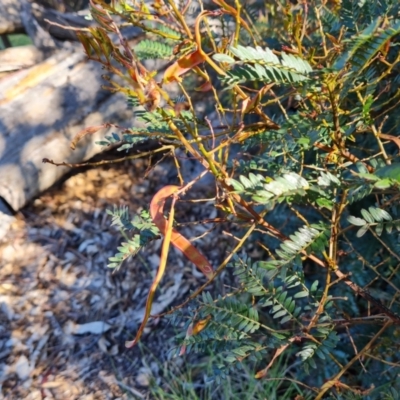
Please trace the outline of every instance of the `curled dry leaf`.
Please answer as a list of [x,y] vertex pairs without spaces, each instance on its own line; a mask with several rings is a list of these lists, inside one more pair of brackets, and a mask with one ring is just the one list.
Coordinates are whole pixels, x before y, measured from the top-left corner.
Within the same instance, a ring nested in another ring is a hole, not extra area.
[[[172,229],[171,244],[181,252],[202,271],[205,276],[209,279],[213,276],[213,270],[209,262],[204,255],[199,252],[191,243],[191,242],[174,229]],[[165,234],[167,226],[167,222],[163,215],[164,204],[167,198],[180,189],[178,186],[168,185],[161,189],[153,198],[150,207],[150,213],[153,221],[163,235]]]
[[175,199],[174,197],[173,201],[168,222],[166,225],[165,234],[165,238],[162,247],[161,258],[159,267],[151,286],[147,297],[145,309],[145,314],[141,324],[134,340],[125,342],[125,346],[129,348],[134,346],[140,339],[142,335],[150,315],[153,301],[156,290],[164,274],[166,266],[170,243],[171,243],[171,239],[173,226]]
[[[185,340],[189,339],[190,337],[198,334],[207,327],[208,324],[211,318],[211,314],[204,319],[198,321],[194,324],[193,322],[189,325],[185,336]],[[181,355],[185,354],[186,350],[186,344],[184,344],[181,348],[179,355],[181,356]]]
[[206,60],[204,56],[198,49],[196,51],[188,55],[184,56],[179,59],[169,67],[167,69],[164,74],[163,82],[168,83],[175,81],[182,81],[179,77],[195,67]]
[[93,134],[100,130],[100,129],[104,128],[104,125],[98,125],[100,126],[96,126],[88,127],[82,130],[76,134],[72,141],[70,145],[71,150],[75,150],[76,148],[77,143],[84,137],[89,134]]
[[201,270],[209,280],[213,275],[213,269],[208,261],[189,241],[173,228],[174,210],[175,198],[172,204],[168,222],[163,215],[164,205],[167,198],[175,194],[181,187],[169,185],[158,191],[151,201],[150,208],[150,214],[154,223],[165,237],[162,249],[160,264],[159,268],[150,289],[145,308],[145,315],[134,340],[125,342],[127,348],[133,347],[138,341],[142,334],[150,315],[155,292],[162,277],[165,271],[170,243],[181,252]]

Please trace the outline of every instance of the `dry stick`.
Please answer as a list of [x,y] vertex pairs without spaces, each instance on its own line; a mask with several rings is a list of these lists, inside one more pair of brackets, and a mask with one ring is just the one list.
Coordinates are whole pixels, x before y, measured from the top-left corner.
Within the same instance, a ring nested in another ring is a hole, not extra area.
[[400,368],[400,363],[396,363],[385,360],[382,359],[375,356],[370,353],[365,353],[365,357],[366,356],[380,362],[384,364],[386,364],[392,367],[399,368]]
[[396,260],[400,261],[400,256],[393,251],[371,228],[370,226],[368,229],[370,233],[374,236],[377,241],[379,241],[382,246],[383,247],[389,252],[392,257],[398,259]]
[[[148,167],[147,167],[145,172],[143,178],[147,178],[151,171],[157,166],[165,160],[169,154],[167,153],[165,154],[163,154],[159,160],[157,160],[153,165],[152,162],[152,157],[149,157],[148,161],[149,163]],[[173,155],[175,161],[175,155]]]
[[178,179],[180,183],[180,186],[182,186],[184,181],[183,177],[182,177],[180,165],[177,157],[174,150],[173,152],[172,150],[172,154],[174,161],[177,173]]
[[[358,355],[358,351],[355,343],[352,336],[350,331],[348,327],[349,326],[345,326],[345,329],[350,341],[354,351],[356,355]],[[364,372],[367,373],[367,371],[361,360],[359,360],[361,366]]]
[[[374,124],[373,123],[370,127],[370,128],[376,140],[381,153],[387,165],[391,165],[391,162],[386,152],[383,144],[380,138],[380,131],[377,130]],[[360,91],[357,91],[357,96],[362,104],[365,104],[365,99],[361,96]]]
[[169,5],[170,5],[174,12],[174,14],[176,18],[180,23],[186,33],[186,34],[189,39],[192,39],[193,37],[192,33],[188,26],[184,17],[179,11],[174,0],[168,0]]
[[322,400],[323,396],[343,375],[361,356],[370,349],[373,344],[381,335],[387,328],[388,326],[392,324],[392,321],[387,321],[383,327],[379,330],[366,346],[344,367],[342,369],[336,376],[323,385],[321,391],[315,399],[316,400]]
[[[375,238],[376,240],[380,242],[385,249],[389,252],[391,256],[395,258],[399,261],[400,261],[400,257],[394,252],[392,250],[371,228],[370,226],[368,229]],[[400,267],[400,264],[398,264],[394,271],[392,271],[390,277],[389,275],[388,280],[392,280],[390,279],[396,274]],[[396,297],[399,295],[399,291],[397,289],[396,292],[392,299],[391,303],[393,304],[393,301],[394,303]]]
[[194,242],[200,239],[201,239],[206,236],[213,231],[216,227],[216,225],[214,225],[203,233],[195,237],[189,238],[190,242]]
[[306,33],[307,20],[308,16],[308,7],[307,0],[303,0],[304,12],[303,20],[303,24],[300,39],[300,43],[302,43]]
[[317,326],[324,327],[331,326],[333,322],[336,327],[341,326],[345,327],[352,324],[371,324],[384,323],[390,320],[387,316],[381,315],[375,315],[373,316],[359,317],[348,319],[343,318],[341,319],[333,319],[328,322],[324,323],[321,323]]
[[277,381],[286,381],[297,384],[298,386],[302,386],[309,390],[310,391],[316,392],[318,391],[314,388],[305,384],[305,383],[292,378],[283,377],[279,377],[277,378],[264,378],[264,381],[272,381],[270,382]]
[[[331,224],[331,234],[329,246],[329,255],[328,259],[333,265],[337,265],[337,250],[338,230],[338,226],[342,212],[344,208],[345,201],[346,195],[345,197],[346,190],[342,196],[341,200],[339,204],[335,205],[332,213]],[[325,302],[327,301],[328,297],[329,290],[331,286],[331,272],[330,267],[327,271],[327,273],[324,292],[317,309],[307,328],[308,333],[316,325],[318,321],[320,316],[324,310]]]
[[65,25],[60,24],[53,21],[47,20],[49,19],[44,19],[44,21],[51,25],[58,27],[65,30],[83,32],[83,31],[88,32],[90,32],[90,29],[86,28],[81,28]]
[[[212,164],[213,159],[208,154],[204,146],[202,141],[197,139],[199,138],[198,133],[197,124],[194,125],[194,130],[190,130],[188,127],[188,130],[191,134],[193,138],[197,141],[197,145],[200,151],[206,159],[209,165],[210,165],[210,169],[214,172],[212,168]],[[190,97],[183,85],[179,83],[179,86],[184,94],[190,106],[190,110],[192,111],[193,115],[195,115],[195,111]],[[187,125],[185,120],[182,118],[184,123]]]
[[257,372],[255,376],[256,379],[260,379],[266,376],[266,375],[276,359],[277,358],[296,340],[297,340],[297,336],[289,339],[287,343],[278,348],[267,366],[263,369]]
[[[363,257],[361,253],[357,251],[350,240],[345,233],[343,236],[353,252],[354,252],[359,260],[365,265],[373,271],[374,271],[377,276],[376,278],[379,278],[378,277],[384,281],[393,288],[396,292],[400,292],[400,288],[398,287],[392,282],[381,274],[379,272],[377,269],[379,265],[379,264],[375,266],[369,262]],[[391,275],[389,278],[393,277]],[[395,272],[398,269],[396,268]]]
[[395,325],[400,325],[400,316],[395,313],[382,304],[379,300],[376,299],[372,296],[365,290],[360,287],[349,279],[348,279],[347,275],[340,271],[338,268],[333,271],[339,279],[343,280],[343,282],[351,288],[354,292],[373,304],[383,313],[389,317],[392,323],[397,324]]
[[175,147],[171,145],[166,145],[157,149],[142,153],[111,160],[104,160],[97,162],[72,163],[61,162],[61,163],[54,162],[53,160],[47,158],[43,158],[42,163],[49,163],[56,166],[64,166],[72,168],[85,167],[92,166],[90,167],[99,166],[110,164],[121,162],[128,160],[137,159],[148,156],[150,156],[156,153],[168,150],[171,151],[175,149]]
[[178,195],[186,193],[187,190],[191,188],[194,184],[200,180],[210,171],[206,170],[203,170],[198,176],[193,179],[183,187],[180,188],[177,192]]
[[322,42],[324,53],[324,57],[326,58],[328,54],[328,50],[327,49],[325,33],[323,29],[323,25],[321,19],[320,13],[318,7],[314,7],[315,16],[316,16],[318,23],[318,29],[319,29],[322,40]]

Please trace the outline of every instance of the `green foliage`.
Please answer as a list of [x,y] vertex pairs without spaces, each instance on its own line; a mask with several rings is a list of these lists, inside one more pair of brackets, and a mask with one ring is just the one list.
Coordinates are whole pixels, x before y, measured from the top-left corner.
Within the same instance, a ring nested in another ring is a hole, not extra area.
[[[125,131],[128,132],[121,135],[114,132],[100,141],[96,142],[96,144],[107,147],[112,146],[117,146],[117,151],[129,151],[137,145],[150,140],[151,139],[158,139],[167,143],[168,143],[175,138],[169,125],[161,113],[157,111],[149,111],[138,108],[139,106],[137,99],[130,97],[128,100],[128,105],[134,109],[135,119],[143,127],[136,127]],[[193,120],[193,113],[186,111],[182,111],[180,114],[180,119],[176,118],[171,110],[165,110],[165,113],[170,116],[172,121],[179,127]],[[175,104],[179,104],[179,99],[175,100]]]
[[400,398],[399,392],[394,388],[390,388],[389,392],[384,394],[384,400],[399,400]]
[[[249,24],[248,17],[262,15],[247,7],[239,13],[234,6],[218,0],[219,10],[195,11],[194,25],[183,23],[186,9],[163,4],[152,13],[143,5],[134,13],[124,1],[122,11],[99,1],[105,11],[95,9],[96,19],[106,31],[120,32],[108,20],[114,12],[123,20],[143,28],[148,35],[132,52],[123,42],[124,54],[98,31],[81,38],[88,55],[129,82],[120,91],[127,94],[143,127],[107,137],[103,145],[117,144],[126,152],[143,140],[166,146],[174,158],[179,184],[189,191],[196,179],[184,183],[180,168],[182,150],[211,174],[218,190],[213,203],[225,216],[224,220],[237,224],[243,229],[243,239],[234,243],[228,256],[218,267],[218,275],[227,264],[233,280],[225,293],[203,292],[205,286],[194,293],[190,307],[176,309],[171,319],[176,326],[186,326],[178,340],[177,353],[218,353],[213,366],[213,380],[220,383],[229,379],[241,368],[250,368],[257,378],[266,378],[284,357],[291,366],[281,364],[280,379],[293,379],[302,385],[300,394],[303,398],[366,399],[396,398],[398,389],[389,385],[397,379],[400,354],[396,339],[399,335],[400,255],[399,159],[400,93],[400,22],[398,1],[380,1],[306,2],[293,7],[290,2],[269,2],[262,11],[268,23]],[[157,236],[157,231],[146,212],[132,219],[124,208],[109,212],[117,226],[128,236],[109,266],[116,268]],[[155,71],[147,71],[138,59],[175,57],[162,78],[155,80]],[[193,94],[193,74],[211,90],[198,98]],[[184,99],[177,102],[169,97],[168,84],[177,80]],[[211,32],[207,16],[219,19],[222,33]],[[171,16],[171,27],[167,28],[162,11]],[[206,102],[205,117],[195,112]],[[260,252],[250,256],[249,244]],[[162,37],[160,43],[152,42],[153,35]],[[179,41],[178,46],[171,52],[172,41]],[[209,118],[212,112],[218,113],[214,121]],[[238,24],[232,32],[227,26]]]
[[135,51],[137,55],[140,60],[159,58],[160,59],[167,59],[172,56],[173,48],[165,43],[148,40],[143,40],[138,43],[135,47]]
[[391,234],[394,226],[400,232],[400,220],[393,221],[392,216],[385,210],[373,207],[369,207],[369,210],[361,209],[361,214],[363,218],[351,216],[348,217],[348,221],[352,224],[356,226],[361,226],[361,228],[357,231],[356,236],[361,238],[371,227],[375,227],[375,232],[380,237],[384,229],[388,234]]
[[[135,215],[132,219],[130,216],[127,207],[120,207],[113,210],[105,210],[112,218],[112,225],[117,227],[121,233],[125,236],[127,241],[121,243],[120,247],[118,247],[118,252],[114,256],[109,258],[109,262],[108,267],[119,269],[124,261],[135,255],[150,242],[159,238],[159,231],[152,221],[148,212],[143,210],[139,215]],[[130,233],[131,237],[129,239],[126,235],[126,231]]]
[[294,83],[301,82],[308,79],[308,74],[312,72],[312,68],[307,61],[289,54],[282,53],[280,60],[269,48],[263,49],[257,46],[256,48],[239,46],[235,47],[230,46],[231,53],[239,59],[240,63],[235,62],[233,58],[225,54],[216,54],[213,58],[217,61],[227,63],[233,66],[237,64],[240,66],[228,72],[228,78],[224,81],[229,85],[251,81],[257,81],[267,83],[273,82],[278,83]]
[[266,181],[265,177],[259,174],[257,175],[250,173],[248,178],[242,174],[239,178],[239,181],[232,179],[228,180],[237,193],[250,195],[255,202],[262,204],[268,204],[272,201],[280,201],[287,200],[291,195],[304,194],[305,190],[309,188],[309,183],[296,173],[290,172],[278,177],[274,180],[268,178],[268,183],[262,183]]
[[[384,178],[391,179],[397,182],[400,182],[400,163],[396,163],[396,164],[387,165],[378,169],[375,173],[375,175],[379,177]],[[391,186],[389,184],[387,187]]]
[[[32,41],[28,35],[24,34],[8,34],[10,35],[5,35],[10,43],[12,47],[23,46],[32,44]],[[0,40],[0,49],[4,48],[3,42],[4,41]]]
[[[283,360],[275,365],[269,372],[269,379],[260,380],[255,378],[252,370],[244,365],[240,370],[219,380],[219,384],[208,378],[216,376],[213,366],[221,360],[221,354],[209,352],[206,357],[191,362],[190,358],[185,359],[183,364],[178,362],[173,359],[165,363],[160,362],[156,354],[150,359],[159,366],[163,379],[152,379],[150,383],[150,398],[162,400],[180,400],[184,399],[199,400],[209,399],[220,400],[230,399],[235,400],[242,400],[245,394],[246,398],[254,400],[291,400],[302,391],[300,384],[294,380],[280,380],[280,371],[288,366],[288,360]],[[315,393],[304,397],[304,400],[313,400]],[[149,348],[142,352],[144,356],[148,358]]]
[[370,62],[377,53],[382,50],[385,43],[395,37],[400,33],[400,21],[390,21],[389,26],[382,31],[380,31],[380,19],[379,17],[353,38],[349,39],[346,44],[347,48],[334,64],[334,68],[341,69],[347,62],[351,67],[350,71],[358,75],[368,66]]
[[105,136],[103,140],[96,142],[96,144],[107,147],[111,146],[116,145],[118,146],[117,151],[121,151],[128,150],[132,149],[134,145],[149,140],[146,136],[135,135],[129,134],[123,134],[122,137],[116,133],[114,131],[111,135]]

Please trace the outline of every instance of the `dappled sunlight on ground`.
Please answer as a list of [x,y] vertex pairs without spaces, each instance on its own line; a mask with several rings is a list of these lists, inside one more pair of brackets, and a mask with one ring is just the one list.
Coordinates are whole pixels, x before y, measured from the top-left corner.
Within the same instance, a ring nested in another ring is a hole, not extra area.
[[[121,238],[118,232],[110,226],[110,219],[104,211],[114,205],[128,205],[132,213],[148,207],[152,196],[160,187],[170,182],[167,164],[157,167],[145,181],[146,164],[141,161],[116,167],[88,170],[73,176],[44,194],[21,212],[10,233],[0,245],[0,381],[5,399],[101,399],[131,398],[146,392],[151,377],[160,381],[161,366],[167,358],[167,350],[173,347],[172,338],[175,330],[163,320],[152,320],[146,328],[142,342],[149,350],[145,354],[140,346],[127,350],[123,344],[135,334],[144,312],[146,296],[159,262],[160,239],[154,243],[115,273],[107,267],[107,259],[115,253]],[[172,304],[180,303],[191,288],[198,287],[203,278],[176,251],[171,253],[166,273],[154,302],[153,312],[163,312]],[[210,235],[195,243],[217,260],[226,247],[216,248]],[[202,205],[189,206],[192,219],[210,218],[213,208]],[[197,236],[205,230],[204,226],[195,226],[179,229],[189,236]],[[178,210],[177,219],[185,215]],[[150,362],[149,353],[154,356]]]

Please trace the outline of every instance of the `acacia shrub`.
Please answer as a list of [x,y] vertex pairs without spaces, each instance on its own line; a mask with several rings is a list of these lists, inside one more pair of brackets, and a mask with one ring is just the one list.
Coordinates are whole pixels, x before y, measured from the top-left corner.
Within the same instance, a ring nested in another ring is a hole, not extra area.
[[[297,398],[383,398],[398,398],[398,361],[400,260],[399,243],[399,164],[399,36],[400,32],[399,5],[397,1],[304,1],[296,5],[284,0],[246,5],[239,1],[214,0],[210,3],[176,3],[172,0],[156,1],[151,5],[141,2],[91,0],[91,15],[99,25],[78,34],[89,58],[102,63],[108,73],[106,88],[126,94],[145,128],[118,129],[100,145],[118,145],[121,151],[128,151],[140,143],[148,141],[158,144],[156,149],[125,157],[146,157],[159,153],[174,157],[179,187],[156,199],[159,206],[171,195],[175,206],[179,194],[189,190],[196,181],[183,182],[177,150],[182,149],[212,175],[218,192],[213,205],[233,224],[240,224],[243,234],[222,263],[212,271],[202,269],[208,279],[188,298],[192,307],[177,306],[170,311],[173,322],[186,321],[185,334],[176,350],[179,354],[211,351],[220,355],[215,361],[213,378],[218,381],[245,364],[250,365],[258,379],[266,378],[271,368],[284,356],[294,365],[282,371],[281,381],[295,379],[303,386]],[[123,263],[159,235],[165,236],[160,267],[149,294],[146,317],[132,344],[138,341],[151,309],[154,292],[166,266],[169,245],[178,243],[173,230],[174,206],[162,228],[150,209],[132,217],[126,208],[117,208],[107,211],[126,237],[108,266],[119,269]],[[237,277],[238,284],[228,295],[213,297],[205,289],[226,267]],[[165,58],[171,62],[160,78],[143,66],[145,58]],[[133,47],[122,37],[125,26],[141,27],[144,37]],[[246,242],[253,242],[265,252],[262,260],[252,259],[244,250]],[[169,86],[177,85],[182,95],[177,99],[170,98]],[[206,98],[209,106],[205,115],[200,113],[198,105]],[[207,117],[212,110],[219,117],[213,122]],[[90,131],[80,132],[73,144]],[[194,250],[188,245],[186,254]]]

